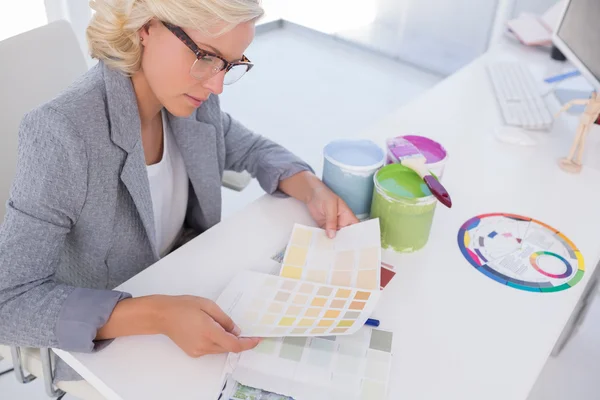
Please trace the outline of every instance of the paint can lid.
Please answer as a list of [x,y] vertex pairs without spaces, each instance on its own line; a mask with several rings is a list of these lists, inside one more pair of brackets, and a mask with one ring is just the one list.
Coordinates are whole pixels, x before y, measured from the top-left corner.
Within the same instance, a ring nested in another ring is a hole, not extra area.
[[[398,137],[408,141],[411,143],[425,156],[427,164],[435,164],[440,162],[446,159],[448,154],[445,148],[439,143],[429,138],[423,136],[413,135],[407,135]],[[393,142],[394,138],[388,140],[388,145]]]
[[372,141],[364,139],[341,139],[333,141],[326,145],[323,151],[324,157],[330,162],[344,169],[361,170],[371,170],[379,168],[384,164],[386,155],[382,148]]
[[397,200],[411,200],[416,204],[423,202],[428,203],[436,200],[422,178],[414,171],[400,164],[391,164],[382,168],[375,174],[374,179],[376,189],[379,193]]

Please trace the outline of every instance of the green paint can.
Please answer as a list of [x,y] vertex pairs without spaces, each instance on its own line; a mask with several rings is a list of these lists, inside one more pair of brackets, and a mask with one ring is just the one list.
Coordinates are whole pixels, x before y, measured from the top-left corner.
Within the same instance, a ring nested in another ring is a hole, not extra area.
[[429,237],[437,200],[431,193],[422,179],[416,172],[400,164],[391,164],[380,169],[374,176],[374,191],[371,212],[371,218],[380,218],[382,248],[392,249],[398,252],[412,252],[423,248],[426,244]]

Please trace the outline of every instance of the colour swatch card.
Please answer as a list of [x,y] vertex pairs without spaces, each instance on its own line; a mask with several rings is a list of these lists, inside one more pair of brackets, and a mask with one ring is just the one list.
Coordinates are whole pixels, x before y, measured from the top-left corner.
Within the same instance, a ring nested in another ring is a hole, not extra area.
[[374,219],[341,229],[334,239],[329,239],[324,230],[296,224],[284,256],[280,275],[289,278],[320,283],[371,290],[379,290],[380,284],[381,248],[379,219]]
[[320,337],[293,337],[265,339],[255,349],[239,354],[229,354],[224,376],[230,376],[242,384],[291,397],[295,400],[380,400],[387,398],[388,385],[392,358],[392,346],[393,336],[391,332],[363,327],[355,334],[348,336]]
[[459,231],[458,245],[466,259],[483,274],[505,285],[519,289],[535,292],[554,292],[570,288],[579,282],[584,274],[584,262],[580,252],[564,234],[542,222],[530,218],[512,214],[496,213],[477,216],[466,222]]
[[269,337],[334,335],[352,334],[361,328],[374,310],[380,296],[380,290],[370,291],[308,282],[249,271],[244,271],[237,275],[218,298],[217,303],[240,327],[242,336]]
[[[392,263],[386,261],[386,254],[390,254],[388,253],[382,252],[382,260],[380,272],[380,289],[383,290],[390,282],[396,274],[396,269]],[[286,249],[284,248],[271,257],[271,261],[272,260],[280,264],[282,264]]]

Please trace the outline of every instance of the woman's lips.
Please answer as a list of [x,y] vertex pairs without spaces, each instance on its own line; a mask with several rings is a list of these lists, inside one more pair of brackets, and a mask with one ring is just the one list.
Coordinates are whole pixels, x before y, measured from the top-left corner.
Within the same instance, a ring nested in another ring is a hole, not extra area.
[[192,96],[188,94],[185,94],[186,97],[195,108],[200,107],[200,105],[207,99],[203,99]]

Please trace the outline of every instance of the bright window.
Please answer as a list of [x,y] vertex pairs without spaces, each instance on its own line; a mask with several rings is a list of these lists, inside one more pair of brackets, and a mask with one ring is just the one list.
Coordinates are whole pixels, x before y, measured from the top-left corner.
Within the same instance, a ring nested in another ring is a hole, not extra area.
[[0,41],[7,38],[38,27],[48,23],[44,0],[14,0],[10,1],[3,1],[0,5]]

